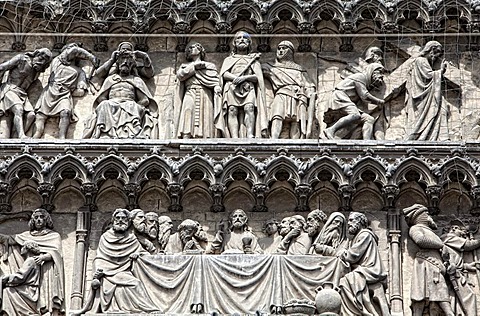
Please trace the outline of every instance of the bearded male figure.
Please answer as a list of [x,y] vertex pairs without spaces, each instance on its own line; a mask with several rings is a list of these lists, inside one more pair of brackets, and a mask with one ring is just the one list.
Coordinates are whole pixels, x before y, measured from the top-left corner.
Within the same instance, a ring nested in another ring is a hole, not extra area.
[[257,238],[251,231],[248,225],[248,218],[245,212],[241,209],[237,209],[232,212],[229,219],[227,228],[225,221],[221,221],[217,233],[213,242],[211,243],[210,248],[206,253],[243,253],[250,254],[263,252],[258,243]]
[[52,58],[52,54],[50,50],[46,48],[42,48],[35,51],[17,55],[9,60],[0,64],[0,77],[1,79],[7,70],[8,72],[7,80],[0,87],[0,118],[9,120],[8,116],[13,116],[13,121],[8,120],[2,123],[2,133],[4,133],[6,138],[12,137],[12,124],[18,138],[26,138],[26,133],[30,128],[35,118],[34,109],[28,98],[27,90],[37,81],[40,73],[43,73],[50,64]]
[[334,256],[337,252],[347,247],[347,237],[346,220],[344,215],[338,212],[333,212],[329,217],[327,221],[320,232],[317,237],[312,244],[312,248],[310,249],[310,253],[314,253],[323,255],[328,256]]
[[96,256],[93,263],[95,274],[94,272],[93,280],[100,284],[97,295],[92,308],[92,312],[109,313],[129,313],[160,312],[149,296],[142,281],[135,277],[132,272],[132,261],[136,260],[145,251],[133,232],[129,229],[131,224],[129,211],[125,209],[116,209],[112,215],[112,227],[104,233],[100,238]]
[[270,118],[271,124],[271,138],[278,139],[282,130],[282,126],[287,124],[289,131],[289,138],[293,139],[310,138],[311,135],[315,109],[315,85],[309,77],[305,69],[301,66],[294,62],[294,45],[289,41],[283,41],[278,44],[276,54],[277,59],[274,64],[267,63],[262,65],[262,69],[265,77],[271,81],[275,96],[272,105]]
[[[53,222],[50,215],[46,210],[39,208],[34,211],[29,222],[30,230],[17,235],[9,236],[0,234],[0,240],[7,244],[9,247],[8,265],[12,273],[21,269],[25,260],[21,257],[20,250],[26,243],[33,242],[38,246],[40,254],[34,257],[35,263],[40,266],[40,278],[38,286],[38,294],[36,302],[36,309],[40,314],[51,313],[63,313],[65,310],[65,291],[64,268],[62,246],[61,238],[59,233],[53,231]],[[16,299],[23,300],[20,296],[15,298],[13,294],[10,298],[14,303]]]
[[185,219],[178,227],[176,233],[170,236],[165,252],[169,254],[175,254],[184,252],[197,251],[199,252],[203,250],[197,241],[195,237],[196,233],[199,228],[196,221],[189,219]]
[[[312,211],[307,215],[307,223],[306,230],[313,243],[315,243],[321,230],[327,219],[327,215],[320,209],[316,209]],[[311,248],[309,253],[313,253]]]
[[158,218],[158,236],[159,250],[161,251],[165,251],[169,240],[171,235],[172,235],[173,225],[171,218],[165,215],[163,215]]
[[283,238],[277,251],[279,253],[290,255],[303,255],[307,254],[311,246],[311,240],[307,232],[305,232],[306,222],[303,216],[299,215],[295,215],[290,218],[290,230],[287,235]]
[[[434,232],[438,227],[427,211],[427,207],[419,204],[415,204],[402,210],[409,228],[409,235],[413,242],[420,248],[415,255],[412,272],[411,295],[412,304],[411,307],[413,316],[422,316],[426,305],[429,304],[438,304],[446,316],[451,316],[455,315],[452,309],[448,287],[446,282],[445,275],[447,273],[442,256],[444,244],[440,238]],[[456,269],[452,264],[451,268]]]
[[223,95],[222,106],[215,114],[215,127],[220,130],[223,136],[229,138],[258,138],[267,136],[268,123],[266,113],[265,88],[261,65],[258,60],[261,54],[251,54],[250,51],[252,42],[249,34],[243,31],[240,31],[235,34],[233,44],[234,48],[232,54],[225,59],[220,72],[221,86],[223,86]]
[[149,240],[149,236],[147,232],[147,222],[145,214],[143,210],[139,209],[135,209],[130,212],[130,218],[132,221],[133,226],[135,235],[142,246],[145,250],[152,254],[156,253],[156,248],[153,242]]

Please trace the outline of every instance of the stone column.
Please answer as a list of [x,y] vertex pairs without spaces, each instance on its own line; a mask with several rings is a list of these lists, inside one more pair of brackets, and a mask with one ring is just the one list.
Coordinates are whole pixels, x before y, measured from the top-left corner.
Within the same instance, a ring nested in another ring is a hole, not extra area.
[[0,182],[0,213],[7,213],[11,212],[12,208],[12,207],[9,202],[9,198],[11,193],[11,187],[9,183],[5,182]]
[[85,280],[85,271],[87,256],[88,240],[91,223],[91,212],[96,210],[96,206],[94,204],[94,199],[98,190],[97,186],[92,183],[85,183],[81,185],[81,190],[85,198],[85,205],[80,208],[77,213],[76,243],[75,250],[73,273],[72,281],[71,308],[73,310],[77,310],[82,309]]
[[480,186],[477,185],[477,186],[472,187],[470,194],[472,196],[473,200],[473,206],[471,210],[470,211],[471,214],[475,216],[479,216],[480,214]]
[[390,289],[390,300],[391,316],[403,316],[402,276],[402,268],[401,239],[400,212],[395,208],[394,204],[395,200],[399,193],[399,189],[397,185],[387,185],[382,188],[382,192],[384,196],[385,204],[384,209],[387,213],[388,218],[387,222],[388,230],[388,237],[390,242],[389,261],[390,268],[389,266]]

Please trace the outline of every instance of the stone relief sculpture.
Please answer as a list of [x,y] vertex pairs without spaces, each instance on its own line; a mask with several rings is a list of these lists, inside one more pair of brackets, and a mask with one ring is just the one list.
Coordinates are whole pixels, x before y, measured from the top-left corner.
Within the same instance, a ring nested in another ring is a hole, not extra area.
[[316,90],[315,85],[309,77],[305,69],[294,61],[294,45],[289,41],[283,41],[278,44],[276,54],[276,62],[272,64],[268,63],[262,65],[262,69],[265,77],[271,82],[275,95],[271,108],[270,120],[271,122],[271,138],[278,139],[282,130],[283,125],[288,125],[289,135],[290,139],[310,138],[312,131],[312,124],[314,119]]
[[434,70],[436,62],[440,59],[443,54],[443,47],[438,41],[431,41],[426,44],[417,57],[413,61],[406,84],[407,95],[406,98],[406,118],[407,140],[430,140],[432,141],[449,139],[447,122],[448,116],[448,111],[445,102],[441,102],[443,98],[441,90],[442,77],[446,70],[447,64],[445,60],[441,61],[441,65],[439,70]]
[[260,53],[250,53],[251,49],[251,38],[249,34],[243,31],[235,33],[233,45],[234,47],[233,52],[224,61],[220,73],[220,81],[223,88],[223,94],[222,107],[215,115],[215,127],[220,130],[223,137],[232,138],[252,138],[267,137],[268,127],[268,122],[266,109],[265,86],[260,62],[258,60],[260,57]]
[[275,253],[281,243],[282,237],[279,233],[279,222],[275,219],[269,219],[264,223],[262,231],[265,233],[266,237],[262,238],[258,240],[260,246],[265,254]]
[[16,235],[9,236],[0,234],[0,241],[6,250],[7,260],[10,271],[5,281],[2,277],[2,283],[6,282],[7,287],[4,292],[3,312],[9,315],[18,315],[19,310],[25,310],[24,315],[34,314],[65,313],[65,279],[61,236],[53,230],[53,223],[50,215],[45,209],[36,209],[33,213],[29,222],[30,230]]
[[159,217],[158,218],[158,235],[159,251],[161,252],[165,252],[168,243],[171,235],[172,235],[173,223],[170,217],[163,215]]
[[314,248],[317,242],[317,240],[322,229],[327,219],[327,215],[321,210],[320,209],[316,209],[312,211],[307,215],[307,225],[306,230],[312,241],[312,247],[309,251],[310,254],[314,253]]
[[[46,48],[42,48],[35,51],[17,55],[9,60],[0,64],[0,78],[4,78],[4,73],[8,71],[7,79],[2,84],[0,88],[0,116],[2,120],[6,120],[2,124],[3,131],[6,137],[13,137],[12,131],[15,131],[18,138],[26,138],[25,132],[29,130],[35,119],[34,109],[28,98],[27,90],[35,83],[36,83],[40,73],[43,73],[50,64],[52,58],[52,54],[50,50]],[[13,117],[11,122],[9,116]]]
[[203,252],[202,248],[195,237],[199,227],[198,223],[190,219],[186,219],[177,227],[177,232],[171,235],[168,241],[165,251],[168,254],[172,254],[183,253],[192,254],[196,253],[198,254]]
[[344,215],[338,212],[333,212],[329,217],[318,235],[312,244],[312,249],[311,247],[310,253],[323,255],[328,256],[334,256],[337,252],[347,247],[347,223]]
[[282,239],[289,233],[291,229],[290,224],[290,217],[286,217],[282,219],[279,225],[279,234],[282,238]]
[[85,95],[88,89],[87,75],[79,64],[80,60],[89,60],[93,67],[98,67],[99,60],[93,55],[75,43],[65,45],[60,54],[52,60],[51,71],[47,86],[44,89],[35,107],[35,129],[34,138],[39,138],[43,135],[46,121],[50,117],[59,117],[58,139],[66,139],[69,124],[79,120],[74,112],[73,103],[73,97],[81,97]]
[[[440,238],[434,232],[438,227],[428,213],[427,207],[419,204],[415,204],[402,210],[409,228],[409,235],[413,242],[420,248],[415,256],[412,274],[411,295],[412,305],[411,307],[413,316],[421,316],[427,304],[430,309],[433,310],[433,305],[437,303],[446,316],[451,316],[455,315],[451,305],[449,291],[445,277],[447,272],[442,255],[444,244]],[[455,273],[455,266],[451,265],[449,269]]]
[[131,313],[140,312],[160,312],[160,309],[157,307],[148,294],[143,283],[132,272],[132,264],[141,254],[148,254],[143,248],[133,232],[129,229],[131,225],[130,214],[128,210],[124,209],[116,209],[112,216],[112,227],[102,234],[100,238],[96,256],[93,263],[93,271],[95,271],[92,283],[92,290],[97,292],[93,301],[86,304],[88,309],[95,313],[103,313],[126,312]]
[[[342,311],[343,315],[364,315],[366,314],[388,316],[390,315],[388,304],[385,294],[384,287],[382,283],[386,283],[387,273],[383,266],[378,247],[378,238],[368,227],[368,218],[362,213],[353,212],[349,214],[348,223],[348,233],[354,237],[347,248],[338,255],[345,262],[349,264],[352,270],[340,279],[339,287],[342,300]],[[371,298],[369,290],[375,294]],[[374,297],[377,301],[375,305]]]
[[94,103],[94,113],[85,123],[85,127],[83,138],[154,138],[157,134],[157,104],[142,78],[137,73],[137,68],[136,53],[125,49],[119,51],[116,55],[116,61],[114,71],[105,79]]
[[311,242],[310,238],[308,234],[305,230],[307,225],[304,217],[300,215],[295,215],[289,218],[289,224],[290,228],[288,233],[283,238],[277,251],[277,253],[285,254],[290,255],[303,255],[307,254],[311,246]]
[[187,63],[182,64],[177,72],[178,83],[174,105],[177,119],[176,120],[177,128],[176,137],[181,138],[211,138],[216,137],[216,129],[214,123],[214,115],[215,111],[219,112],[221,108],[221,91],[217,68],[213,63],[205,61],[205,50],[201,44],[197,43],[192,43],[186,48],[185,52]]
[[336,132],[345,127],[354,127],[359,124],[362,128],[362,138],[366,140],[373,139],[373,134],[375,118],[361,110],[364,102],[371,102],[376,104],[381,107],[385,101],[372,95],[371,91],[378,89],[383,85],[383,77],[384,67],[378,63],[372,63],[367,66],[364,72],[353,74],[343,80],[336,86],[332,96],[328,101],[328,110],[337,111],[340,117],[330,126],[323,131],[323,138],[330,139],[334,139]]
[[472,286],[468,280],[468,271],[477,271],[477,262],[464,262],[464,252],[468,252],[480,248],[480,240],[469,238],[465,224],[459,220],[453,220],[450,224],[450,228],[448,233],[442,235],[441,238],[444,244],[444,250],[448,258],[448,263],[451,267],[449,270],[449,278],[456,286],[451,302],[455,315],[477,315],[477,310],[476,295]]
[[228,222],[221,221],[219,225],[219,229],[207,252],[212,254],[217,253],[234,253],[257,254],[263,252],[258,243],[257,237],[253,234],[247,224],[248,222],[248,218],[245,212],[241,209],[237,209],[232,212]]
[[134,233],[139,242],[145,250],[152,254],[156,253],[157,249],[154,244],[151,240],[153,233],[149,234],[147,229],[148,229],[146,216],[143,210],[139,209],[135,209],[130,212],[130,218],[132,222]]

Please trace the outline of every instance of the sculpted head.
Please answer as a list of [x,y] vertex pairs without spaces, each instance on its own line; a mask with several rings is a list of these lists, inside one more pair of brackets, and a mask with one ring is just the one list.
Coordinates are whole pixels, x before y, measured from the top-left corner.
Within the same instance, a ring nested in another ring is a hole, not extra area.
[[308,214],[307,219],[307,226],[306,230],[310,237],[313,237],[317,235],[321,230],[323,226],[327,219],[327,215],[321,210],[319,209],[315,209]]
[[373,46],[368,48],[365,54],[365,61],[368,63],[382,63],[383,59],[383,51],[379,48],[375,46]]
[[52,59],[52,55],[51,51],[47,48],[40,48],[31,53],[27,53],[26,55],[30,56],[32,59],[32,67],[33,67],[35,71],[42,72],[46,70],[50,64],[50,63]]
[[182,221],[180,225],[178,226],[178,230],[180,238],[184,243],[188,241],[189,240],[193,239],[198,229],[197,222],[194,221],[190,219],[185,219],[187,220]]
[[290,232],[290,217],[286,217],[282,219],[279,225],[279,234],[284,237]]
[[279,226],[279,224],[277,220],[275,219],[269,219],[264,223],[262,231],[268,236],[271,236],[278,232]]
[[159,229],[161,232],[170,231],[173,229],[173,223],[170,217],[164,215],[159,217],[158,218]]
[[136,65],[134,52],[126,50],[121,50],[116,61],[116,65],[118,70],[120,74],[126,76],[132,74],[135,65]]
[[467,229],[464,223],[461,221],[457,219],[450,221],[450,228],[449,233],[456,235],[458,237],[465,238],[468,236],[467,233]]
[[195,221],[197,228],[196,232],[194,236],[196,240],[207,242],[208,240],[208,236],[206,232],[205,230],[204,232],[203,226],[197,221]]
[[306,225],[307,225],[304,217],[300,215],[295,215],[291,217],[290,218],[290,229],[300,229],[301,231],[305,231]]
[[278,61],[293,61],[294,55],[294,46],[292,42],[288,41],[283,41],[278,44],[276,52],[276,56]]
[[42,208],[38,208],[32,213],[31,218],[29,222],[30,231],[40,231],[46,228],[49,229],[53,229],[53,223],[52,219],[50,215],[46,210]]
[[149,212],[145,214],[146,222],[146,232],[148,236],[150,239],[154,239],[158,237],[158,219],[159,217],[157,213],[153,212]]
[[349,234],[354,235],[356,235],[362,229],[364,229],[368,227],[368,220],[365,214],[357,212],[351,212],[348,218],[348,230]]
[[194,57],[199,56],[200,56],[200,60],[204,60],[205,58],[205,50],[203,46],[200,43],[196,42],[192,42],[186,47],[185,52],[186,60],[189,61],[194,61]]
[[233,44],[234,50],[233,48],[234,53],[239,52],[244,52],[249,53],[251,48],[251,43],[252,43],[250,34],[244,31],[240,31],[235,34]]
[[131,211],[130,212],[130,218],[132,221],[133,226],[136,231],[140,233],[146,233],[146,228],[147,230],[146,223],[146,219],[144,211],[140,209],[135,209]]
[[112,217],[112,228],[115,232],[122,233],[126,232],[130,226],[131,223],[130,218],[130,213],[127,209],[119,208],[113,212]]
[[26,241],[23,245],[21,249],[21,255],[27,255],[25,254],[30,253],[33,255],[38,255],[42,252],[41,251],[38,244],[36,242],[32,241]]
[[330,216],[320,232],[317,243],[329,246],[336,248],[346,239],[346,220],[344,215],[338,212],[333,212]]
[[426,57],[432,64],[434,62],[438,59],[443,55],[443,46],[437,41],[428,41],[420,53],[420,56]]
[[232,229],[243,229],[247,227],[248,219],[248,218],[244,210],[240,209],[235,209],[231,214],[229,219],[231,224]]
[[134,51],[134,47],[132,43],[128,42],[121,42],[118,46],[117,50],[120,52],[127,51],[133,52]]
[[435,230],[435,229],[439,228],[433,219],[428,213],[428,208],[420,204],[415,204],[402,210],[406,221],[409,226],[418,225],[423,225]]

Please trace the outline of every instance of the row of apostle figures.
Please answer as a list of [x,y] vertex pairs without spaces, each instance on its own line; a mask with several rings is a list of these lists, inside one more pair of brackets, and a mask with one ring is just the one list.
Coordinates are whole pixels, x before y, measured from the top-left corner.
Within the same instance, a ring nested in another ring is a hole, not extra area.
[[[183,220],[174,233],[172,220],[167,216],[140,210],[115,209],[109,224],[101,235],[93,262],[91,288],[82,310],[72,312],[75,316],[89,311],[95,313],[131,313],[162,312],[154,296],[161,296],[164,289],[155,289],[156,283],[150,282],[163,257],[181,255],[217,254],[232,255],[257,254],[299,256],[308,261],[308,256],[319,256],[327,260],[318,268],[324,281],[333,285],[339,290],[338,304],[334,305],[335,297],[317,295],[317,315],[391,315],[386,294],[387,274],[379,249],[377,236],[373,231],[365,214],[353,211],[347,217],[338,211],[328,215],[318,209],[309,213],[306,220],[302,215],[288,216],[279,222],[273,219],[265,222],[263,229],[265,236],[258,239],[249,226],[247,214],[241,209],[234,210],[226,221],[220,221],[215,237],[210,241],[201,223],[190,219]],[[427,309],[432,316],[441,311],[448,316],[460,315],[471,316],[477,315],[476,293],[468,274],[477,271],[480,262],[468,260],[466,254],[480,248],[480,240],[473,237],[475,226],[466,226],[459,220],[453,220],[440,237],[434,232],[438,228],[425,206],[416,204],[403,210],[410,237],[417,250],[413,257],[412,281],[410,293],[412,316],[422,316]],[[0,235],[1,275],[0,315],[62,315],[65,311],[65,279],[61,236],[53,228],[53,222],[49,213],[43,209],[37,209],[32,214],[28,231],[14,235]],[[154,270],[141,270],[145,263],[134,265],[142,258],[151,258],[147,266],[154,266]],[[178,278],[169,269],[159,282],[168,282],[169,278]],[[295,279],[298,288],[302,288],[302,282],[312,282],[298,274]],[[323,304],[327,298],[333,300],[331,304]]]
[[[276,61],[272,63],[260,63],[260,53],[251,53],[252,42],[249,33],[241,31],[234,35],[232,54],[226,57],[220,70],[212,63],[205,60],[205,50],[200,43],[192,43],[186,47],[186,63],[181,64],[177,72],[177,84],[173,102],[174,129],[173,138],[282,138],[301,139],[317,137],[328,139],[340,138],[381,139],[385,137],[384,103],[399,95],[401,88],[385,91],[382,52],[378,47],[370,47],[359,64],[344,71],[343,78],[329,94],[317,99],[316,85],[303,67],[294,61],[294,45],[289,41],[279,42],[276,52]],[[153,65],[147,53],[135,50],[131,43],[123,42],[101,67],[98,58],[76,43],[66,45],[58,56],[52,59],[52,53],[46,48],[18,55],[0,65],[0,71],[5,79],[0,89],[0,127],[3,137],[26,137],[31,134],[35,138],[43,137],[47,118],[59,117],[58,139],[66,138],[70,124],[79,120],[74,111],[73,98],[85,96],[89,90],[96,94],[92,113],[84,122],[83,138],[147,138],[154,139],[159,137],[159,114],[161,110],[146,82],[155,76]],[[442,44],[430,40],[412,63],[405,86],[407,91],[406,103],[407,135],[408,140],[438,140],[448,138],[447,112],[442,104],[441,83],[447,63],[443,61],[439,70],[433,70],[443,53]],[[30,102],[27,90],[36,83],[39,76],[49,65],[51,70],[49,80],[34,107]],[[325,113],[323,121],[328,125],[318,134],[318,110],[320,106]],[[269,83],[274,98],[267,103],[266,90]],[[90,75],[85,72],[85,61],[90,62]]]

